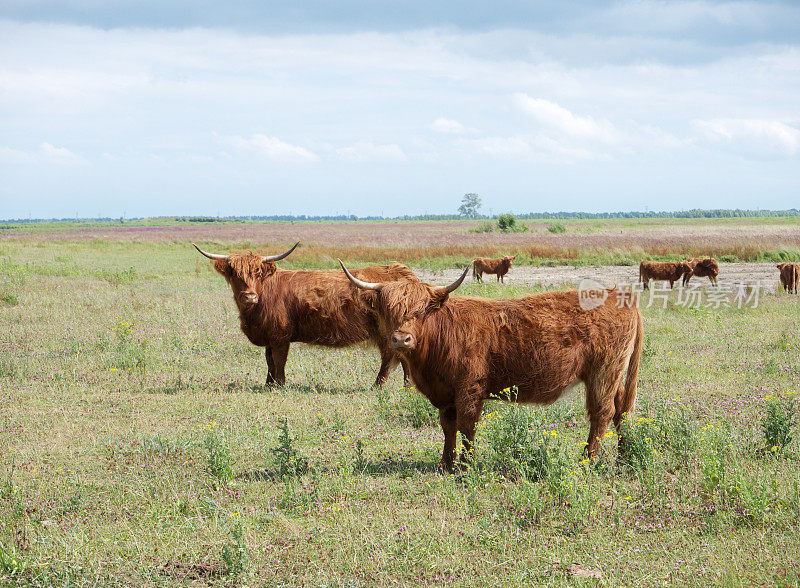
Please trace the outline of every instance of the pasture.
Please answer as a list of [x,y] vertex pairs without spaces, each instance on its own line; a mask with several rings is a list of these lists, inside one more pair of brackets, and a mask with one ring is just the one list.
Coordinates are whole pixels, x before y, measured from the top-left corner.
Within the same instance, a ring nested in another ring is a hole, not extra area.
[[[340,350],[291,345],[285,388],[264,388],[264,354],[243,336],[228,285],[188,243],[194,238],[218,248],[284,245],[293,241],[288,224],[252,225],[255,236],[245,240],[239,226],[201,227],[190,235],[167,226],[133,235],[113,227],[10,228],[0,233],[0,585],[125,585],[508,586],[581,584],[580,576],[602,575],[600,585],[800,585],[800,432],[796,423],[800,374],[800,298],[767,292],[756,307],[678,306],[673,292],[668,306],[644,308],[645,338],[636,412],[628,421],[632,446],[629,462],[616,461],[616,438],[609,434],[602,457],[591,463],[580,455],[587,432],[581,389],[548,407],[522,407],[489,401],[478,433],[476,463],[466,472],[450,476],[437,471],[443,439],[435,412],[417,392],[404,389],[399,369],[380,392],[369,388],[380,361],[374,349],[357,347]],[[567,235],[464,235],[465,244],[447,254],[443,241],[417,243],[411,259],[396,258],[414,268],[442,269],[436,256],[444,252],[450,266],[479,248],[535,247],[536,238],[569,252],[569,234],[587,245],[571,258],[590,262],[649,254],[668,260],[686,245],[703,254],[708,226],[686,221],[685,232],[638,250],[623,245],[655,229],[609,221],[595,243],[590,223],[567,223]],[[337,255],[352,267],[403,252],[402,230],[361,240],[366,224],[321,226],[322,234],[357,232],[329,246],[313,241],[278,265],[282,267],[333,267]],[[727,225],[715,247],[730,247],[731,261],[765,261],[773,256],[795,257],[800,241],[797,222],[770,218],[762,246],[756,221]],[[552,286],[466,282],[456,294],[518,296]]]

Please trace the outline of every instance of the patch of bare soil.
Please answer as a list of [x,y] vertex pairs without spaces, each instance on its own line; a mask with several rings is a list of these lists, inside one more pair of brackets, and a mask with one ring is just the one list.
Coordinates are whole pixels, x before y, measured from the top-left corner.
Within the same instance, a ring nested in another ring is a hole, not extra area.
[[[530,286],[535,285],[565,287],[577,287],[582,279],[591,279],[607,285],[628,286],[638,281],[638,266],[583,266],[579,267],[565,266],[548,267],[528,266],[512,266],[511,270],[504,278],[505,284]],[[775,291],[779,286],[779,273],[775,263],[720,263],[720,272],[717,280],[721,288],[736,287],[741,284],[751,284],[760,283],[766,291]],[[414,268],[414,272],[423,281],[438,285],[450,283],[460,276],[462,270],[450,269],[435,272]],[[690,284],[710,285],[708,278],[692,277]],[[495,275],[484,275],[484,281],[495,281]],[[471,274],[467,279],[472,280]]]

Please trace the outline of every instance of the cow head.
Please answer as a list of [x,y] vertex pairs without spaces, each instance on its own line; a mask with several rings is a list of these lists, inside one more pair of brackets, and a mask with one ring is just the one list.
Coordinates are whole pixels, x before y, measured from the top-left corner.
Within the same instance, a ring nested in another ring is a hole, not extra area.
[[469,265],[458,279],[448,286],[437,286],[406,280],[401,280],[378,283],[365,282],[354,277],[339,259],[342,267],[349,280],[360,289],[374,293],[371,302],[377,312],[382,332],[389,335],[391,348],[400,353],[413,352],[417,347],[421,326],[430,314],[439,310],[447,300],[450,293],[460,286],[469,271]]
[[209,253],[202,250],[193,243],[194,247],[203,255],[213,261],[215,270],[226,278],[232,288],[235,301],[240,310],[248,310],[258,304],[262,289],[263,280],[275,273],[276,269],[274,262],[282,259],[289,255],[299,244],[299,242],[283,254],[271,256],[258,256],[251,252],[240,254],[225,255]]

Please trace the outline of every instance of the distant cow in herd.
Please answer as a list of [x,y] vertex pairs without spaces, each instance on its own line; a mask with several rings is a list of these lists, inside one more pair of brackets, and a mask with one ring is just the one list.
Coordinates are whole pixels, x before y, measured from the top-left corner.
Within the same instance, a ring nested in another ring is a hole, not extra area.
[[[271,256],[259,256],[251,252],[226,255],[208,253],[193,244],[200,253],[213,261],[214,269],[223,276],[231,286],[240,317],[241,329],[253,345],[264,347],[268,368],[267,385],[283,385],[285,381],[285,366],[291,341],[327,346],[341,347],[370,341],[378,347],[382,362],[374,384],[381,387],[398,361],[390,346],[388,335],[380,333],[377,314],[364,299],[363,295],[338,271],[295,271],[278,269],[274,262],[286,258],[299,243],[283,254]],[[358,277],[367,280],[388,282],[399,279],[413,284],[419,281],[407,266],[396,263],[390,265],[377,265],[355,270]]]
[[498,281],[504,283],[504,276],[508,273],[509,269],[516,257],[516,255],[512,256],[505,256],[501,258],[485,258],[479,257],[474,259],[473,264],[473,278],[482,283],[482,273],[492,274],[496,274]]
[[412,381],[439,411],[439,418],[445,438],[442,460],[443,467],[452,471],[455,457],[457,432],[461,432],[463,444],[461,460],[468,459],[484,401],[491,397],[526,403],[552,403],[575,384],[582,382],[586,385],[586,404],[591,422],[586,453],[594,457],[610,421],[618,428],[623,417],[634,405],[642,346],[642,317],[635,299],[630,293],[612,289],[604,293],[604,303],[589,311],[580,307],[577,291],[548,292],[515,299],[485,299],[450,295],[464,280],[469,268],[450,286],[433,286],[415,281],[367,282],[352,275],[342,264],[345,274],[356,286],[371,294],[370,303],[378,312],[381,332],[389,333],[392,349],[406,361]]
[[799,285],[798,282],[800,279],[800,265],[796,263],[782,263],[777,265],[777,267],[780,271],[780,277],[781,285],[786,292],[797,294]]
[[644,289],[649,289],[649,280],[660,281],[668,281],[671,289],[674,283],[682,278],[687,270],[687,266],[682,262],[661,262],[644,260],[640,263],[639,270],[639,279],[644,285]]
[[688,258],[683,263],[685,268],[685,272],[683,278],[683,286],[687,285],[692,276],[703,277],[708,277],[711,283],[716,286],[717,284],[717,277],[719,273],[719,266],[717,262],[714,258],[706,258],[702,259],[694,258]]
[[659,262],[646,260],[641,262],[639,268],[639,279],[644,285],[644,289],[648,289],[650,280],[669,282],[671,289],[676,281],[682,280],[682,285],[686,287],[692,276],[708,277],[712,284],[717,285],[717,276],[719,272],[718,262],[712,258],[688,258],[682,262]]

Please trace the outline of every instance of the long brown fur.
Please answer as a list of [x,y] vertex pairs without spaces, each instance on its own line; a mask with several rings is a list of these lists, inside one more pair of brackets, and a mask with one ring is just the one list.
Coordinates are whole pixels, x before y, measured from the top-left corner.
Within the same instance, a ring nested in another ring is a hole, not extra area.
[[639,268],[639,279],[644,285],[644,289],[648,289],[650,279],[655,280],[668,281],[671,289],[675,282],[681,279],[687,269],[686,263],[646,261],[641,262]]
[[496,274],[497,280],[504,283],[504,277],[508,272],[510,267],[516,256],[505,256],[501,258],[486,258],[478,257],[473,260],[473,278],[478,281],[482,281],[482,273],[492,274]]
[[[375,381],[376,386],[382,385],[398,362],[389,347],[387,334],[379,332],[376,312],[369,305],[362,294],[338,271],[298,271],[278,269],[273,262],[261,262],[261,257],[250,253],[229,255],[227,260],[215,260],[214,269],[224,276],[231,286],[240,315],[241,330],[254,345],[265,347],[265,354],[268,367],[267,384],[283,385],[285,381],[285,369],[290,343],[297,342],[327,346],[340,347],[366,342],[377,345],[381,356],[381,365]],[[366,267],[352,272],[359,278],[366,281],[388,281],[400,279],[412,282],[419,281],[407,266],[395,263],[390,265],[378,265]]]
[[788,293],[798,294],[798,283],[800,280],[800,264],[794,263],[782,263],[777,265],[777,267],[780,271],[780,279],[783,289]]
[[717,262],[714,258],[705,258],[701,259],[693,258],[689,258],[684,262],[691,270],[691,272],[684,275],[683,286],[687,285],[692,276],[703,277],[708,277],[710,281],[713,285],[717,285],[717,277],[719,273],[719,266]]
[[[587,453],[594,456],[611,420],[618,428],[625,413],[633,408],[642,346],[642,319],[636,300],[628,293],[610,290],[604,304],[590,311],[580,308],[577,291],[551,292],[514,299],[484,299],[472,297],[447,296],[427,284],[398,281],[386,284],[377,292],[371,292],[384,332],[389,332],[396,352],[407,362],[410,375],[417,388],[437,408],[445,437],[442,464],[448,470],[452,469],[455,456],[457,430],[463,434],[462,460],[468,455],[485,400],[492,395],[523,403],[552,403],[574,384],[582,381],[586,386],[586,403],[590,424]],[[517,388],[515,397],[506,392],[512,386]]]

